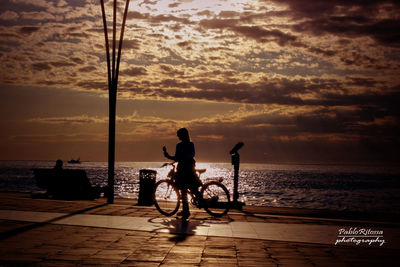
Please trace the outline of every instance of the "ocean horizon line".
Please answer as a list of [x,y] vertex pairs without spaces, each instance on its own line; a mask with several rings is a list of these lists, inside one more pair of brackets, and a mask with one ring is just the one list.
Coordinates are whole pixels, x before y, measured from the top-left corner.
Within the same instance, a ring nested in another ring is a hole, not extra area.
[[[244,161],[239,164],[252,165],[293,165],[306,166],[310,165],[321,166],[361,166],[382,167],[386,166],[397,167],[400,169],[400,162],[289,162],[248,162]],[[54,162],[58,159],[0,159],[0,162]],[[161,163],[172,162],[167,160],[143,161],[134,161],[122,160],[120,161],[115,161],[116,165],[118,163]],[[196,163],[203,164],[231,164],[231,161],[196,161]],[[108,161],[100,160],[81,160],[81,163],[108,163]],[[58,158],[69,164],[67,159]]]

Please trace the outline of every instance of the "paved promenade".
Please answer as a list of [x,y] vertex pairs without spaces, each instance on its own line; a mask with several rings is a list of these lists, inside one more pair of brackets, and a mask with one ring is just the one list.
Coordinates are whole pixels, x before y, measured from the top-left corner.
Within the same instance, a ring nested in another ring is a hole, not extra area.
[[397,266],[397,256],[400,251],[400,232],[399,223],[396,218],[369,215],[297,209],[257,207],[245,206],[243,211],[231,210],[226,217],[216,219],[201,210],[191,209],[192,215],[188,222],[183,222],[178,218],[161,216],[154,207],[138,207],[135,200],[116,199],[114,205],[107,205],[105,198],[94,201],[66,201],[43,199],[33,199],[29,194],[17,193],[0,193],[0,266],[88,266],[92,265],[115,266],[286,266]]

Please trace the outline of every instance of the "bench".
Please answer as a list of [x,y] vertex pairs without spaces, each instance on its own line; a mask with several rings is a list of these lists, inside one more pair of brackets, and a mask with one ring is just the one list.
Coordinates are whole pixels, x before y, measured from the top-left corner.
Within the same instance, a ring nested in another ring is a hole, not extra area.
[[91,186],[90,182],[86,174],[85,170],[69,169],[31,169],[33,170],[37,185],[39,187],[47,190],[47,196],[51,197],[55,199],[75,200],[80,199],[88,199],[92,200],[100,197],[100,193],[105,190],[97,186],[95,187]]

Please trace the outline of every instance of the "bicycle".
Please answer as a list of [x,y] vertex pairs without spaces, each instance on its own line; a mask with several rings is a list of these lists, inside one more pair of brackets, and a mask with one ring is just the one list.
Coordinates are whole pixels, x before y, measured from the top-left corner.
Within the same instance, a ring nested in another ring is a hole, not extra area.
[[[198,208],[204,208],[207,213],[215,217],[220,217],[226,214],[230,208],[230,201],[229,192],[225,186],[219,181],[210,181],[205,183],[201,183],[199,192],[202,199],[197,199],[195,195],[188,188],[188,201],[194,206]],[[155,206],[160,213],[166,216],[172,216],[178,211],[181,201],[181,195],[176,179],[176,168],[174,163],[166,163],[161,166],[163,167],[171,165],[172,167],[167,176],[169,178],[158,181],[155,185],[153,195]],[[195,169],[200,179],[200,175],[206,171],[206,169]]]

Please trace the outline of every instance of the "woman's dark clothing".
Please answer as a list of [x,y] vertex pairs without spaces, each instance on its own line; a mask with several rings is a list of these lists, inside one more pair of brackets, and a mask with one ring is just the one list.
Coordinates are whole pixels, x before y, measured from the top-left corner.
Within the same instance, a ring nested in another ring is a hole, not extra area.
[[191,141],[187,142],[182,141],[176,145],[176,151],[175,156],[171,156],[170,159],[178,162],[177,169],[177,183],[181,190],[182,198],[183,213],[187,215],[190,214],[188,205],[187,200],[187,189],[190,189],[191,192],[197,196],[199,195],[198,187],[202,184],[201,183],[196,173],[195,168],[195,159],[194,161],[195,151],[194,145]]
[[195,159],[194,161],[195,151],[194,144],[191,142],[181,142],[177,144],[175,156],[172,156],[171,159],[178,162],[177,169],[177,181],[178,185],[182,188],[189,188],[191,189],[195,187],[197,188],[200,184],[197,176],[195,170]]
[[181,162],[191,161],[194,160],[195,155],[195,151],[194,144],[191,142],[185,141],[187,142],[182,141],[176,145],[176,152],[174,157],[172,159],[180,163]]

